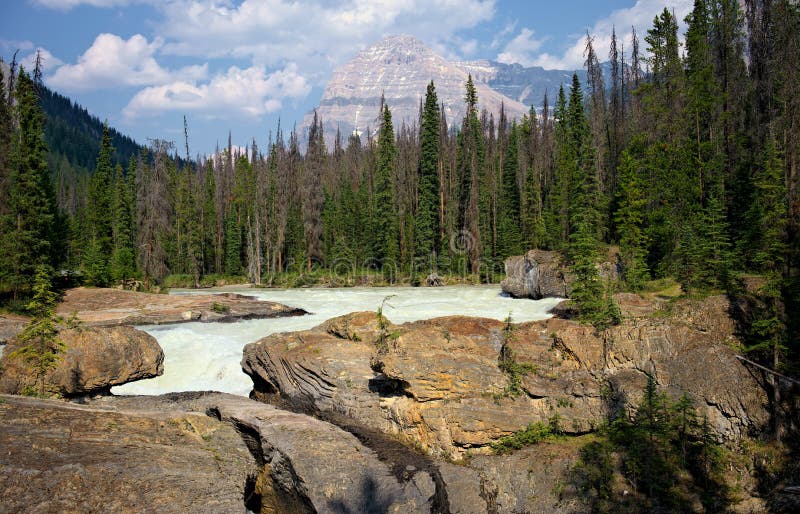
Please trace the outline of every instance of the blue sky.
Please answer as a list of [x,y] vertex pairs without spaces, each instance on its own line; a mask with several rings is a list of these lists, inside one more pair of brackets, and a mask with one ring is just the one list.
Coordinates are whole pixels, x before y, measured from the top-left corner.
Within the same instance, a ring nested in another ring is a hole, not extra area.
[[332,70],[384,35],[411,33],[448,58],[461,60],[487,59],[571,70],[582,65],[582,40],[587,30],[595,36],[599,54],[605,56],[612,25],[625,38],[633,25],[643,35],[656,14],[667,6],[681,18],[691,9],[692,0],[563,0],[559,1],[487,0],[24,0],[4,3],[0,26],[0,54],[7,62],[18,48],[20,61],[28,64],[37,48],[45,55],[45,84],[80,103],[95,115],[143,143],[149,138],[173,139],[182,146],[184,114],[189,121],[191,153],[209,153],[232,132],[235,144],[246,145],[254,138],[264,146],[279,117],[288,128],[317,104]]

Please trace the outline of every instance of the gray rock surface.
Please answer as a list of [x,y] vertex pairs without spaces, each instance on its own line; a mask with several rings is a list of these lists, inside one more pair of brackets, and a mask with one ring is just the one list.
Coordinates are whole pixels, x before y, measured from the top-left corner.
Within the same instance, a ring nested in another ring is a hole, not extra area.
[[391,466],[352,435],[324,421],[234,396],[215,393],[181,393],[156,397],[105,397],[85,405],[0,395],[0,504],[14,512],[133,512],[243,512],[245,507],[261,513],[431,512],[440,491],[427,471],[409,469],[404,476],[397,476]]
[[503,291],[517,298],[529,297],[535,299],[540,299],[546,297],[567,297],[572,279],[567,267],[564,263],[560,253],[551,251],[537,250],[531,250],[523,256],[513,256],[507,259],[505,263],[506,278],[500,283]]
[[[506,259],[505,264],[506,278],[500,283],[504,292],[516,298],[525,298],[540,299],[546,297],[568,297],[574,277],[560,252],[532,249],[522,256],[513,256]],[[620,261],[617,249],[612,247],[608,251],[603,261],[597,265],[599,276],[605,280],[615,281],[619,279],[620,273]]]

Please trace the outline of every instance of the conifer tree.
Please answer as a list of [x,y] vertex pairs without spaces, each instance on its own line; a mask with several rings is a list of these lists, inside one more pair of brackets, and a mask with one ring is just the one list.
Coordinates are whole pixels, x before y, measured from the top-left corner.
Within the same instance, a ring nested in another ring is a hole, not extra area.
[[83,268],[89,284],[98,285],[107,285],[109,278],[109,263],[113,241],[112,226],[112,184],[113,170],[111,159],[114,152],[107,122],[104,127],[100,148],[87,197],[87,217],[88,231],[86,243],[88,247]]
[[323,258],[322,237],[323,230],[322,223],[323,198],[322,176],[325,165],[326,152],[321,120],[318,120],[316,110],[309,134],[308,148],[305,161],[302,210],[306,244],[307,268],[310,272],[313,262],[322,262]]
[[569,155],[574,157],[574,161],[566,163],[571,167],[566,171],[574,174],[571,182],[576,190],[570,199],[569,208],[570,233],[569,240],[569,255],[575,277],[570,296],[581,320],[601,328],[608,324],[616,314],[613,302],[608,296],[600,279],[597,267],[600,224],[601,220],[600,209],[601,202],[593,147],[591,143],[589,129],[583,107],[583,97],[580,82],[574,73],[567,112],[567,144],[572,147]]
[[574,169],[577,159],[575,155],[576,150],[569,138],[569,121],[567,115],[567,98],[563,87],[561,85],[554,111],[555,123],[554,142],[554,182],[547,199],[548,207],[546,215],[546,221],[547,233],[552,235],[553,242],[551,246],[555,249],[563,249],[568,241],[569,231],[569,209],[570,205],[569,196],[575,171]]
[[480,270],[480,258],[482,254],[481,217],[479,197],[481,190],[481,182],[485,173],[485,144],[482,129],[477,110],[477,92],[470,74],[466,84],[466,112],[459,135],[458,158],[458,181],[459,185],[458,202],[458,225],[461,231],[459,245],[459,252],[464,252],[458,257],[466,257],[470,272],[474,274]]
[[7,212],[4,218],[3,240],[0,249],[0,260],[2,264],[3,280],[16,295],[31,286],[36,266],[49,263],[51,259],[55,202],[46,159],[47,149],[44,139],[44,115],[39,107],[37,90],[33,82],[24,70],[20,69],[16,84],[15,99],[17,129],[12,138],[12,153],[10,163]]
[[134,278],[136,274],[133,229],[134,201],[133,196],[133,175],[136,171],[135,161],[132,156],[129,166],[129,176],[126,178],[120,165],[116,165],[112,193],[112,201],[111,205],[112,219],[112,234],[113,238],[111,258],[109,273],[111,280],[115,282]]
[[375,248],[374,252],[378,263],[384,270],[388,270],[397,265],[398,252],[397,233],[398,227],[397,210],[394,204],[395,195],[394,182],[394,177],[397,154],[391,115],[388,105],[384,104],[382,111],[382,121],[376,150],[377,154],[375,169],[375,192],[374,196],[375,212]]
[[626,149],[621,156],[619,168],[619,188],[617,194],[617,209],[614,215],[614,220],[619,237],[620,250],[623,262],[624,280],[627,286],[633,290],[640,290],[649,277],[649,273],[646,261],[647,245],[647,237],[643,229],[646,213],[646,204],[645,187],[637,168],[637,163]]
[[232,211],[225,216],[225,272],[229,275],[236,275],[240,274],[242,269],[241,256],[241,231],[237,219],[236,212]]
[[501,199],[499,213],[497,251],[500,264],[509,256],[521,254],[524,250],[522,246],[522,235],[520,223],[520,195],[518,178],[519,158],[519,127],[513,121],[509,134],[505,158],[503,162]]
[[438,101],[433,80],[427,88],[422,115],[420,134],[420,155],[418,185],[418,200],[414,231],[415,240],[414,246],[416,266],[422,270],[430,265],[435,266],[439,250],[439,234],[440,230],[439,207],[440,197],[439,180],[439,167],[441,146],[440,139],[440,118]]

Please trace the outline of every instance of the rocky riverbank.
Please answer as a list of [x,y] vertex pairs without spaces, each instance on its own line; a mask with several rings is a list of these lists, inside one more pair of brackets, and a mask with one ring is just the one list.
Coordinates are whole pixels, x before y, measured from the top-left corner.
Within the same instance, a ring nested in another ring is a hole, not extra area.
[[[602,333],[571,320],[558,318],[517,324],[488,319],[455,316],[398,325],[372,311],[333,318],[310,330],[272,335],[245,347],[242,366],[255,382],[251,399],[216,393],[179,393],[149,397],[82,396],[77,403],[0,395],[0,504],[14,512],[108,511],[211,512],[251,511],[264,513],[427,512],[445,513],[586,512],[591,501],[591,453],[603,436],[596,431],[609,417],[634,411],[650,375],[673,400],[686,392],[716,438],[737,449],[768,426],[767,398],[757,375],[736,358],[737,330],[732,301],[722,296],[666,302],[625,294],[616,296],[625,320]],[[88,326],[64,333],[72,348],[86,348],[64,356],[65,367],[53,376],[77,378],[61,396],[80,396],[121,375],[116,362],[134,362],[144,339],[125,352],[123,338],[136,339],[134,328]],[[770,456],[781,463],[788,455],[766,452],[741,455],[725,478],[737,492],[727,504],[733,512],[760,512],[767,508],[756,477]],[[629,484],[620,452],[607,448],[607,500],[637,513],[650,504]],[[547,427],[538,444],[498,455],[496,448],[533,427]],[[691,511],[703,509],[697,489],[683,485]],[[177,304],[160,311],[170,316],[187,306],[179,296]],[[117,318],[100,315],[92,323],[103,324]]]

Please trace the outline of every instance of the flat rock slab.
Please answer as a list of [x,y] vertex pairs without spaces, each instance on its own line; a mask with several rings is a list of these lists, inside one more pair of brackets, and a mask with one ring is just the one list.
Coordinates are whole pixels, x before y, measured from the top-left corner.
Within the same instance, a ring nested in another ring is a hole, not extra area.
[[420,471],[401,478],[369,448],[351,434],[324,421],[235,396],[216,393],[181,393],[152,397],[104,397],[83,405],[0,394],[0,510],[15,512],[241,512],[247,509],[262,513],[430,512],[438,489],[429,473]]
[[245,443],[232,425],[216,421],[202,413],[191,413],[175,409],[147,412],[107,410],[58,401],[0,395],[0,511],[25,513],[94,512],[244,512],[245,487],[248,477],[257,474],[257,467]]
[[58,305],[57,312],[60,316],[68,317],[75,313],[86,325],[99,326],[122,325],[147,325],[198,321],[211,322],[302,315],[305,311],[273,302],[259,300],[253,297],[231,293],[211,294],[170,295],[135,292],[116,289],[88,288],[76,288],[67,291],[63,302]]
[[2,314],[0,317],[0,345],[5,344],[21,332],[30,320],[28,317],[12,314]]

